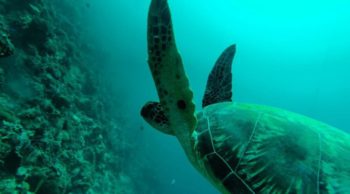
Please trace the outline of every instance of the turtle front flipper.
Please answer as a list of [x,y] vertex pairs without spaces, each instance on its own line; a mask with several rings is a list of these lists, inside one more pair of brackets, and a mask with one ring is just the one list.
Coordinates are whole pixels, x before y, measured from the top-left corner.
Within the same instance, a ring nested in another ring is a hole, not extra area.
[[169,125],[173,130],[177,136],[190,135],[193,131],[196,125],[196,118],[194,114],[195,107],[193,101],[193,94],[189,86],[189,82],[184,70],[181,57],[177,50],[172,25],[170,12],[167,0],[152,0],[148,17],[148,53],[149,57],[148,62],[157,90],[161,105],[164,109],[164,113],[169,121]]
[[227,101],[232,101],[231,96],[232,98],[232,75],[231,71],[232,63],[235,53],[236,49],[236,45],[231,45],[223,51],[223,52],[217,60],[214,66],[209,75],[207,83],[206,89],[203,100],[202,105],[203,108],[211,104]]

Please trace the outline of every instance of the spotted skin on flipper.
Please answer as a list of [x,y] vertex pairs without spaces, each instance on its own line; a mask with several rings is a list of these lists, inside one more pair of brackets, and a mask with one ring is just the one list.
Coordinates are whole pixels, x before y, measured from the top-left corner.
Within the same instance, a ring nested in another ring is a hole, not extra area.
[[170,126],[178,128],[180,130],[173,130],[181,136],[185,134],[189,137],[192,132],[196,124],[196,119],[194,113],[195,106],[192,101],[193,97],[193,94],[189,87],[189,82],[184,70],[181,57],[177,50],[173,31],[171,17],[169,7],[166,0],[152,0],[148,17],[148,53],[149,57],[148,62],[157,90],[160,101],[160,103],[164,109],[164,115],[168,118]]
[[231,71],[232,63],[235,53],[236,49],[236,45],[232,45],[223,51],[224,52],[220,55],[209,75],[205,92],[202,103],[202,107],[205,107],[211,104],[228,101],[232,101],[232,75]]

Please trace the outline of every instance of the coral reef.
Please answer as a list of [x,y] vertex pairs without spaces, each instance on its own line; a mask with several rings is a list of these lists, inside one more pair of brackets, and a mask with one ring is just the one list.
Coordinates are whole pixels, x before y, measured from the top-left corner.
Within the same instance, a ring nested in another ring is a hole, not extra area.
[[110,116],[106,107],[109,106],[108,95],[96,76],[98,69],[88,62],[92,56],[84,53],[84,41],[80,34],[83,28],[81,21],[79,9],[74,5],[75,1],[13,0],[0,0],[0,60],[0,194],[7,194],[51,194],[110,193],[131,194],[136,192],[136,184],[132,177],[124,172],[120,164],[124,160],[129,160],[128,156],[121,156],[122,149],[130,151],[133,146],[129,144],[118,146],[114,143],[122,139],[121,126],[117,121]]
[[1,34],[1,29],[0,32],[0,57],[6,57],[11,56],[14,52],[14,48],[11,42],[6,34],[2,33]]

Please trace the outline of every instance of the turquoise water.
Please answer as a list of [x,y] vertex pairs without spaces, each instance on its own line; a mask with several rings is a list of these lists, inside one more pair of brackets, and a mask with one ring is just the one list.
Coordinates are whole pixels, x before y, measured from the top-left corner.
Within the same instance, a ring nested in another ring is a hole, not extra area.
[[[237,51],[233,65],[234,101],[264,104],[278,107],[303,114],[350,132],[350,59],[350,2],[337,0],[331,1],[298,0],[290,1],[263,1],[255,0],[245,1],[219,0],[215,1],[185,0],[169,0],[177,42],[195,97],[196,104],[200,106],[207,77],[215,61],[224,48],[233,43],[237,43]],[[139,114],[140,109],[146,101],[157,100],[155,88],[147,65],[146,34],[147,11],[150,1],[128,0],[91,1],[88,11],[90,24],[89,32],[98,46],[105,52],[109,53],[109,57],[101,61],[101,68],[105,68],[106,76],[115,90],[121,94],[119,111],[127,117],[127,122],[131,126],[130,137],[124,141],[138,141],[140,153],[135,153],[134,159],[149,164],[149,172],[142,181],[154,187],[154,193],[185,194],[214,194],[218,193],[188,162],[179,144],[174,137],[167,136],[153,129],[143,121]]]

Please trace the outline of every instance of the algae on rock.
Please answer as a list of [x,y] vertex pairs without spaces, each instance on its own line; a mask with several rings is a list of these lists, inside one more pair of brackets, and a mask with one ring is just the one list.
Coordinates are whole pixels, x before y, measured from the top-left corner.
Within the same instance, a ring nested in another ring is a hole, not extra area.
[[37,194],[122,193],[135,193],[135,181],[118,167],[122,161],[128,159],[118,154],[125,152],[119,149],[131,149],[131,144],[126,147],[114,147],[110,137],[122,138],[120,131],[122,127],[108,112],[109,103],[107,94],[101,92],[105,87],[94,76],[99,71],[90,62],[99,60],[89,60],[92,56],[83,52],[85,43],[82,35],[83,21],[80,11],[76,6],[79,2],[64,0],[59,1],[31,0],[27,1],[13,0],[0,0],[0,33],[6,34],[0,38],[0,193]]

